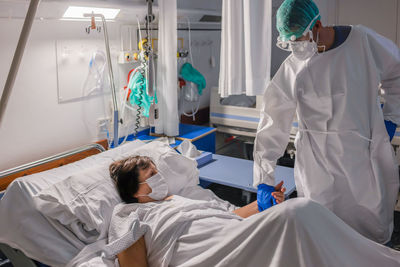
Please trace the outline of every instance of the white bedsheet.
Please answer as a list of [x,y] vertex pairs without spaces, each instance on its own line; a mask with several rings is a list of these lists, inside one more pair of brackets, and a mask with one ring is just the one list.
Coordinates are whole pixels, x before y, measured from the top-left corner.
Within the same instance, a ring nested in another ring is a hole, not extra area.
[[[242,220],[238,218],[231,212],[218,204],[214,206],[211,202],[186,200],[182,197],[174,197],[170,202],[147,204],[138,209],[139,204],[119,206],[111,224],[110,241],[102,250],[103,257],[109,258],[109,262],[113,261],[113,256],[128,247],[144,234],[145,238],[150,266],[269,266],[305,266],[382,266],[389,267],[400,266],[400,252],[391,249],[364,238],[327,209],[316,203],[303,198],[293,199],[273,207],[263,212]],[[200,221],[207,222],[219,231],[194,232],[189,229],[192,221]],[[216,222],[222,225],[216,227]],[[222,218],[216,220],[212,217]],[[79,262],[75,261],[76,266]]]

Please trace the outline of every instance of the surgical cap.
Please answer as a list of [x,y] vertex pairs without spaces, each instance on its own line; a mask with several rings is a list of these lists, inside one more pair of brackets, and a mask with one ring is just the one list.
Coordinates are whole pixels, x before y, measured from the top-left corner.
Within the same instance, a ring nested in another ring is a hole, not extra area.
[[311,30],[315,24],[317,20],[320,20],[320,16],[316,17],[319,13],[319,10],[315,3],[311,0],[285,0],[281,5],[277,11],[277,15],[276,16],[277,20],[276,24],[280,37],[282,41],[289,41],[294,34],[296,39],[302,36],[302,34],[308,29],[306,29],[313,19],[315,19],[308,30]]

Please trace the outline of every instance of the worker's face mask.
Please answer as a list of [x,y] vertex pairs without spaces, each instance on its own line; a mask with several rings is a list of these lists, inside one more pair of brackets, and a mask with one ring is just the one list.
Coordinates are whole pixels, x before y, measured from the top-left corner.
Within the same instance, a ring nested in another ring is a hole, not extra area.
[[317,45],[319,37],[319,33],[317,33],[317,40],[316,42],[314,41],[312,35],[313,37],[311,30],[309,33],[311,39],[302,41],[296,41],[290,42],[289,47],[290,45],[290,49],[295,57],[300,60],[306,60],[310,58],[315,54],[316,54],[318,50],[318,46]]
[[[138,184],[142,184],[147,183],[150,188],[151,188],[152,192],[147,195],[149,197],[155,200],[161,200],[165,198],[167,196],[168,192],[168,186],[163,176],[162,176],[159,171],[158,173],[152,176],[143,182]],[[141,196],[147,196],[145,195],[138,195]]]

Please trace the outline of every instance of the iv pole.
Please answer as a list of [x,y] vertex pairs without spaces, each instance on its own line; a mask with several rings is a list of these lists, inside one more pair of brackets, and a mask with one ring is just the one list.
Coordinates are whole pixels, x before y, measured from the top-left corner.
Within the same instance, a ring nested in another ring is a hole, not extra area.
[[111,89],[112,94],[113,108],[113,121],[114,125],[113,138],[113,147],[117,147],[119,142],[118,130],[119,126],[119,119],[117,101],[115,88],[114,79],[111,60],[109,43],[107,30],[106,25],[105,17],[101,14],[93,14],[95,13],[87,14],[87,13],[82,15],[85,17],[90,17],[94,20],[95,16],[101,18],[103,26],[105,43],[107,59]]
[[0,103],[0,127],[1,125],[2,119],[5,112],[9,97],[12,89],[14,85],[15,81],[25,48],[35,16],[40,0],[31,0],[23,26],[17,46],[6,82],[1,96]]

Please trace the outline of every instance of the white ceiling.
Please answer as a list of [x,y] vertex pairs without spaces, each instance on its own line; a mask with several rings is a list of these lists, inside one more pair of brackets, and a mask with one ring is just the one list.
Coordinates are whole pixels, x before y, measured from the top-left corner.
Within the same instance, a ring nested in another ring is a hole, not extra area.
[[[80,6],[107,7],[112,8],[120,8],[121,10],[116,20],[125,21],[135,20],[137,15],[141,18],[147,11],[147,4],[146,0],[102,0],[70,1],[42,0],[37,11],[36,16],[38,18],[51,19],[60,19],[64,13],[67,7],[71,5]],[[177,0],[178,10],[178,15],[182,15],[190,17],[190,20],[194,22],[198,21],[203,15],[221,15],[222,0]],[[24,18],[26,14],[30,0],[0,0],[0,18]],[[158,10],[157,6],[158,0],[154,0],[154,13],[157,14]]]

